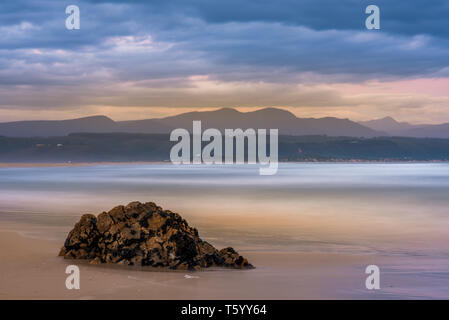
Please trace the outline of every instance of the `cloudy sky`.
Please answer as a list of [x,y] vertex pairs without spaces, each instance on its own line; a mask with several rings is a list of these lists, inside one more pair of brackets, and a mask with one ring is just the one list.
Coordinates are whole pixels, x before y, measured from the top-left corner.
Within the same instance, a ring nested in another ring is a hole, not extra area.
[[[194,110],[208,110],[220,107],[236,107],[244,111],[268,106],[285,108],[302,117],[334,116],[356,120],[366,120],[390,115],[402,121],[421,123],[449,122],[449,0],[282,0],[162,0],[158,1],[142,0],[110,1],[15,0],[0,2],[0,122],[29,119],[61,119],[99,114],[104,114],[116,120],[158,117]],[[365,8],[370,4],[377,4],[381,11],[381,30],[365,29]],[[67,30],[65,7],[76,4],[81,10],[81,30]]]

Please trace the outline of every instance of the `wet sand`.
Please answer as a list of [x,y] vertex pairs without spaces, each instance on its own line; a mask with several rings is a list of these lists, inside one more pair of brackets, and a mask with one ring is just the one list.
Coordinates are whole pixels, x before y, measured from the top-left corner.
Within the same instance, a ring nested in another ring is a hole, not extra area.
[[[208,270],[196,272],[158,271],[151,269],[102,265],[98,266],[75,260],[66,260],[57,256],[61,242],[26,237],[15,231],[4,229],[0,231],[0,299],[314,299],[354,297],[369,298],[370,294],[364,287],[365,276],[362,267],[379,258],[371,256],[313,253],[261,252],[242,252],[257,268],[253,270]],[[68,290],[65,286],[65,268],[71,264],[79,265],[81,277],[81,290]]]

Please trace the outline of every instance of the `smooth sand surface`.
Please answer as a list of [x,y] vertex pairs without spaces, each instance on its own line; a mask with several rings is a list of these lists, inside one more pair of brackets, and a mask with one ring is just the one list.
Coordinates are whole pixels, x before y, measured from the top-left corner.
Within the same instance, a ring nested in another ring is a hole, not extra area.
[[[73,260],[65,260],[57,255],[61,245],[60,241],[54,241],[31,238],[12,230],[4,229],[0,231],[0,299],[315,299],[334,298],[339,299],[347,297],[370,298],[370,293],[364,287],[365,276],[364,267],[372,262],[375,257],[371,256],[313,253],[242,252],[257,268],[253,270],[210,270],[195,272],[162,271],[133,267],[122,267],[106,265],[89,265],[83,261]],[[79,265],[81,275],[81,290],[68,290],[65,285],[66,275],[65,270],[69,264]]]

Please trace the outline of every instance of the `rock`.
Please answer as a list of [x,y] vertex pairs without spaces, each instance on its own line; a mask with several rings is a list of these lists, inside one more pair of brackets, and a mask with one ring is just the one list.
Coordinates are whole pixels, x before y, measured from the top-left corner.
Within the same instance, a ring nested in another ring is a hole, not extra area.
[[200,238],[197,229],[190,226],[179,214],[163,209],[152,202],[143,203],[137,202],[132,202],[125,206],[118,206],[107,212],[103,212],[96,217],[86,213],[69,233],[65,242],[58,255],[67,259],[86,259],[92,264],[108,263],[158,267],[166,267],[179,270],[197,270],[214,266],[244,269],[254,268],[249,262],[232,248],[228,247],[219,251],[210,244]]

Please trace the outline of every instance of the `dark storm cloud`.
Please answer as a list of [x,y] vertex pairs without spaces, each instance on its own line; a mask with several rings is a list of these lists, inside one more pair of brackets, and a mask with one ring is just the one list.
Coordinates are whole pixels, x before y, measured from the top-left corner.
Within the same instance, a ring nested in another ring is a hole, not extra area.
[[[68,32],[64,27],[66,1],[28,1],[20,0],[1,4],[0,20],[3,33],[0,49],[47,48],[73,50],[88,46],[95,46],[100,49],[103,41],[110,37],[151,34],[155,41],[165,41],[175,43],[180,56],[202,55],[204,59],[226,64],[278,66],[297,71],[313,71],[331,73],[358,73],[379,71],[389,73],[408,74],[433,72],[447,64],[447,17],[449,13],[449,2],[441,0],[412,2],[398,1],[377,1],[382,13],[382,29],[380,33],[398,37],[398,42],[415,41],[413,37],[428,37],[425,49],[405,51],[394,45],[395,39],[374,38],[371,42],[364,41],[357,43],[348,41],[347,34],[332,33],[333,30],[345,32],[364,32],[371,36],[363,27],[365,15],[363,11],[367,4],[372,2],[351,0],[341,1],[328,0],[276,1],[198,1],[73,1],[69,3],[79,5],[82,12],[82,29],[76,32]],[[317,33],[310,36],[301,31],[298,26],[317,31],[330,31],[328,35]]]
[[[27,39],[8,42],[13,46],[38,44],[42,46],[58,46],[69,37],[71,46],[93,43],[106,36],[149,31],[162,29],[167,30],[182,27],[184,18],[200,19],[208,24],[217,24],[233,22],[247,23],[252,22],[279,23],[287,25],[303,26],[316,30],[355,30],[359,31],[364,29],[364,11],[367,5],[376,3],[381,9],[383,31],[394,34],[414,35],[423,34],[444,38],[449,36],[448,20],[449,14],[449,2],[445,0],[412,1],[370,0],[283,0],[279,1],[265,0],[229,0],[225,1],[207,0],[179,0],[141,1],[137,0],[117,1],[82,1],[19,0],[15,1],[3,1],[0,7],[0,24],[4,26],[13,25],[26,21],[46,28],[35,34],[40,36],[35,39]],[[62,28],[65,17],[62,13],[68,4],[76,4],[82,8],[83,22],[85,28],[80,31],[82,36],[71,37]]]
[[[447,76],[449,64],[449,32],[448,28],[449,2],[442,0],[425,1],[305,0],[240,0],[214,1],[210,0],[140,1],[101,1],[75,0],[61,1],[39,0],[33,1],[18,0],[0,2],[0,86],[5,88],[1,105],[33,104],[33,98],[24,96],[31,86],[30,94],[35,95],[37,87],[60,88],[77,87],[77,95],[87,92],[80,101],[89,101],[89,95],[98,87],[133,83],[137,86],[156,88],[190,88],[189,76],[207,75],[208,79],[221,81],[266,82],[292,84],[310,81],[304,74],[318,74],[334,81],[360,82],[369,79],[387,79],[429,76]],[[381,10],[381,30],[369,31],[364,28],[365,9],[368,4],[377,4]],[[72,3],[81,8],[81,30],[71,31],[65,29],[65,7]],[[22,103],[15,102],[15,90],[20,91]],[[53,98],[46,104],[57,105],[57,98]],[[35,101],[35,105],[46,105],[41,103]]]
[[189,16],[200,18],[208,23],[249,22],[276,22],[294,25],[301,25],[317,30],[338,29],[359,30],[364,28],[364,22],[359,16],[364,13],[366,7],[371,4],[377,5],[381,8],[384,28],[393,33],[400,33],[409,35],[426,34],[441,37],[449,36],[448,24],[449,2],[445,0],[427,0],[403,1],[381,0],[280,0],[276,1],[270,0],[230,0],[224,1],[202,0],[177,0],[173,1],[159,0],[155,1],[137,0],[129,1],[88,1],[92,3],[130,3],[141,6],[141,12],[163,14],[184,13]]

